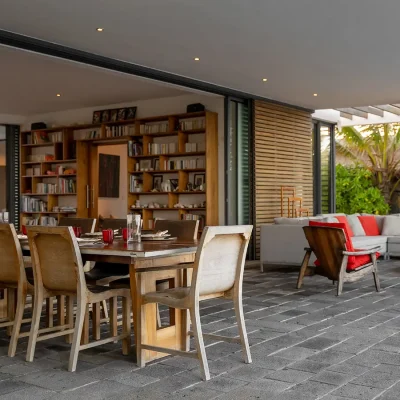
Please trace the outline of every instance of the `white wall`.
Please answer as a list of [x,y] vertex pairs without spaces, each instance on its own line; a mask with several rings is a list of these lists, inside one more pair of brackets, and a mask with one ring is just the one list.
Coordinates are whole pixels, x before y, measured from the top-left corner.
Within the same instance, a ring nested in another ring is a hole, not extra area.
[[86,123],[91,122],[93,111],[97,110],[117,108],[131,106],[137,106],[137,118],[141,118],[186,112],[186,105],[194,103],[201,103],[209,110],[218,113],[218,144],[219,166],[218,170],[219,180],[219,218],[220,224],[224,224],[225,219],[224,196],[224,180],[225,176],[224,157],[224,98],[219,96],[211,95],[190,94],[190,95],[156,99],[109,105],[101,107],[95,107],[63,111],[31,116],[25,120],[24,129],[30,129],[31,122],[44,122],[50,127],[55,126]]
[[24,124],[26,120],[27,117],[25,116],[20,115],[4,114],[0,114],[0,124],[20,125]]
[[99,154],[106,154],[120,156],[119,192],[119,198],[105,198],[99,197],[98,202],[98,213],[107,219],[111,216],[115,218],[126,218],[128,206],[127,203],[127,173],[126,175],[127,167],[127,147],[126,143],[121,145],[99,146],[98,149]]

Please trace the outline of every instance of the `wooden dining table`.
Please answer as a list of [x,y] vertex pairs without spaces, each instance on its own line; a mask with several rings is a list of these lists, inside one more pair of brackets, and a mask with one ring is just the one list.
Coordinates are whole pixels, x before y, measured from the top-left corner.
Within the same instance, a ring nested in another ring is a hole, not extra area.
[[[89,261],[125,264],[129,265],[129,272],[132,300],[133,319],[136,342],[141,326],[145,325],[145,337],[142,337],[142,343],[185,351],[189,351],[189,338],[188,334],[189,322],[186,310],[170,309],[170,317],[168,326],[159,327],[157,323],[157,304],[142,304],[142,296],[147,293],[156,291],[157,281],[168,280],[170,288],[188,285],[191,274],[188,269],[194,261],[198,243],[197,241],[185,242],[174,240],[166,241],[143,241],[139,243],[126,243],[122,241],[115,241],[111,244],[107,245],[102,244],[88,245],[80,242],[80,249],[83,262]],[[146,362],[165,356],[167,354],[146,350],[144,357]],[[27,241],[21,241],[23,250],[29,249]]]

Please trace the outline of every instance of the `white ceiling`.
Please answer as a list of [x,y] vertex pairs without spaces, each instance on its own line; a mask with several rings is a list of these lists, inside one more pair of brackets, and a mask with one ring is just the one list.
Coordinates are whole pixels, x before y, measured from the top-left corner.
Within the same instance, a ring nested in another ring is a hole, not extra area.
[[[397,73],[400,62],[400,26],[398,19],[400,12],[400,0],[239,0],[84,0],[55,1],[51,0],[2,0],[0,19],[1,28],[103,55],[194,78],[289,103],[317,109],[382,104],[400,103],[400,80]],[[95,27],[104,27],[104,33],[97,33]],[[194,62],[193,57],[201,57],[200,62]],[[263,77],[269,78],[267,83],[262,82]]]
[[[24,51],[0,46],[0,113],[7,114],[30,115],[40,113],[105,105],[157,98],[177,96],[187,94],[187,91],[181,90],[174,87],[145,79],[79,64]],[[61,97],[56,97],[57,93],[61,93]]]

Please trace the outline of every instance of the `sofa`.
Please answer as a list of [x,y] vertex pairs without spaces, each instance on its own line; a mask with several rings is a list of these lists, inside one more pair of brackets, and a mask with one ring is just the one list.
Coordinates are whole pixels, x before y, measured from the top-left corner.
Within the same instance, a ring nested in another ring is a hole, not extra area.
[[[305,253],[304,248],[308,246],[302,227],[309,225],[310,221],[331,222],[338,222],[335,217],[341,217],[346,216],[350,225],[354,231],[354,235],[351,239],[355,249],[363,249],[378,246],[381,256],[387,259],[391,256],[400,256],[400,214],[394,214],[387,216],[364,214],[360,214],[346,215],[342,213],[337,213],[333,214],[323,214],[313,217],[287,218],[275,218],[274,224],[262,224],[260,227],[260,260],[261,270],[265,271],[273,267],[300,267]],[[379,235],[367,236],[357,224],[358,216],[368,216],[366,215],[374,216],[379,231]],[[314,264],[315,257],[313,254],[309,262],[310,266]]]

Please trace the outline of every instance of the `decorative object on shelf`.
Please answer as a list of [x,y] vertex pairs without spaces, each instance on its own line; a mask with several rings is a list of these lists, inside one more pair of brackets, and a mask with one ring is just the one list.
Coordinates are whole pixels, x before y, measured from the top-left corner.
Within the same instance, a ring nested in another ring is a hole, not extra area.
[[100,123],[101,121],[102,111],[94,111],[93,114],[92,122],[93,124]]
[[178,179],[170,179],[171,191],[177,191],[178,189],[178,183],[179,183]]
[[35,122],[37,123],[32,123],[31,126],[31,130],[36,130],[47,129],[47,127],[46,123],[42,122]]
[[115,198],[119,198],[119,186],[120,164],[120,157],[113,155],[103,154],[99,153],[99,197]]
[[186,188],[187,191],[193,191],[193,184],[190,182],[188,182]]
[[187,106],[187,113],[198,112],[205,111],[205,106],[203,104],[199,103],[195,103]]
[[167,180],[166,182],[162,182],[161,185],[161,191],[164,192],[170,192],[172,188],[171,184],[171,180]]
[[195,174],[194,177],[194,187],[198,190],[204,190],[199,187],[203,187],[203,186],[205,182],[205,174]]
[[163,181],[163,176],[161,175],[154,175],[153,178],[153,189],[157,189],[159,192],[161,189],[161,185]]
[[154,169],[155,171],[159,171],[160,169],[160,161],[159,159],[155,159],[154,162]]
[[136,113],[137,107],[130,107],[126,108],[126,119],[128,120],[135,119],[136,115]]
[[110,110],[103,110],[101,116],[101,122],[106,123],[104,122],[109,122],[110,118]]
[[118,118],[118,109],[114,109],[110,110],[110,122],[117,122]]
[[126,108],[120,108],[122,109],[118,109],[118,113],[117,118],[118,121],[124,121],[126,118]]
[[152,160],[150,159],[146,160],[140,160],[140,171],[151,171],[152,169]]

